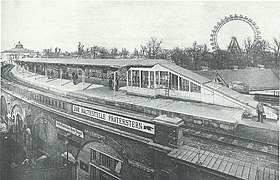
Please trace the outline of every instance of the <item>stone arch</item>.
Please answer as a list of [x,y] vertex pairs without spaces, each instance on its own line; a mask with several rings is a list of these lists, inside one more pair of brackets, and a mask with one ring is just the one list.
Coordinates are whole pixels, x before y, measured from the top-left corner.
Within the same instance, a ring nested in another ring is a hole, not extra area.
[[60,145],[60,144],[57,139],[57,131],[53,118],[48,114],[43,112],[39,114],[34,118],[34,119],[31,130],[32,142],[32,156],[36,159],[42,156],[42,155],[46,155],[54,159],[57,159],[57,149]]
[[25,120],[25,113],[21,105],[22,104],[17,101],[14,101],[16,102],[12,102],[14,103],[12,104],[10,112],[11,112],[10,115],[11,113],[11,117],[15,119],[18,113],[20,115],[24,122]]
[[24,133],[26,126],[24,112],[20,104],[15,103],[11,108],[11,117],[10,122],[8,122],[11,126],[12,134],[15,140],[19,142],[20,142],[24,139],[22,135]]
[[8,110],[6,98],[2,95],[1,96],[1,122],[0,123],[4,123],[6,121],[6,117],[8,113]]

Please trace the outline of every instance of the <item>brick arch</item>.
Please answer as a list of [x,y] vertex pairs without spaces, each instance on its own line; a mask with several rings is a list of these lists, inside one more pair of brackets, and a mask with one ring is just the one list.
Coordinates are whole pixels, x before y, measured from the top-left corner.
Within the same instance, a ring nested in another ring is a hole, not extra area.
[[23,122],[24,124],[25,122],[25,114],[23,109],[20,103],[16,103],[15,101],[11,107],[11,112],[10,110],[11,114],[11,117],[14,119],[19,115]]
[[12,102],[10,107],[10,111],[11,117],[14,112],[16,108],[21,109],[17,112],[21,112],[20,113],[24,120],[25,118],[25,113],[22,102],[21,102],[17,100],[12,100]]

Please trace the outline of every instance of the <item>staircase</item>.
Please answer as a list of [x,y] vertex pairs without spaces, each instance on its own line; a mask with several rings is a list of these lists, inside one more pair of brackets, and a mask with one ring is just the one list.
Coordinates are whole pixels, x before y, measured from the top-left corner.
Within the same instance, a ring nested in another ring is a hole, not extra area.
[[165,88],[165,98],[168,98],[169,96],[169,88]]

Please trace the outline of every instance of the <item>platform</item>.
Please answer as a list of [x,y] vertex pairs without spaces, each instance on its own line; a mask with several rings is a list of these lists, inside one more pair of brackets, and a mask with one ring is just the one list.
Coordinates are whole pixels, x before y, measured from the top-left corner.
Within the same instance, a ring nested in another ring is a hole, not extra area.
[[[87,83],[75,85],[69,80],[61,79],[48,79],[46,82],[44,75],[36,75],[36,79],[33,73],[26,71],[23,73],[16,71],[16,68],[11,70],[15,77],[32,84],[46,88],[47,88],[56,92],[65,93],[71,92],[76,94],[88,96],[117,102],[121,103],[125,103],[136,106],[149,108],[172,112],[174,113],[183,114],[190,116],[197,117],[204,119],[209,119],[223,123],[232,124],[232,125],[241,123],[248,126],[253,127],[257,127],[262,126],[263,128],[270,129],[279,130],[278,123],[269,122],[264,122],[264,124],[261,124],[250,119],[241,119],[244,111],[241,109],[209,104],[203,103],[182,101],[170,99],[141,97],[141,96],[127,95],[125,90],[120,90],[115,92],[115,97],[114,95],[114,91],[109,89],[108,86],[101,85],[97,84]],[[125,89],[125,87],[120,88]],[[82,89],[87,88],[84,90]]]

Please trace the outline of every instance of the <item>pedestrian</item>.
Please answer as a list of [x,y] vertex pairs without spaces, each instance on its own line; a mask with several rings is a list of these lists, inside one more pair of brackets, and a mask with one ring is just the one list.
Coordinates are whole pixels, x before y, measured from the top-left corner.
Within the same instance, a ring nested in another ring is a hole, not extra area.
[[117,73],[116,75],[116,79],[115,77],[116,84],[115,85],[116,91],[118,91],[119,82],[119,78]]
[[264,110],[263,103],[259,102],[257,105],[258,120],[257,122],[259,122],[263,123],[263,118]]

